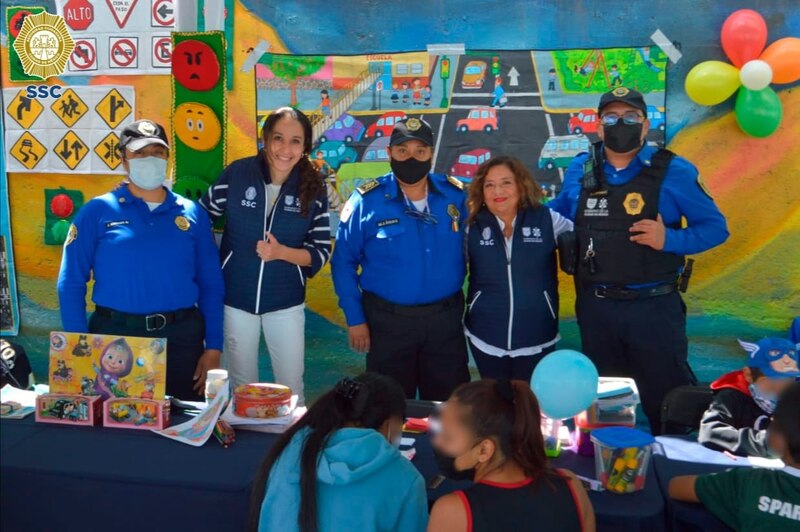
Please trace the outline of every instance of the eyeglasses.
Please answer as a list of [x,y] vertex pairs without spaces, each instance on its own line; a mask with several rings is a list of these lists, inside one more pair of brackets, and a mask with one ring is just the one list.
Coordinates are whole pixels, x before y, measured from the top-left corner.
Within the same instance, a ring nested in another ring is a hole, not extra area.
[[439,223],[435,215],[429,212],[427,208],[422,212],[417,210],[413,207],[407,206],[404,212],[404,214],[410,218],[424,223],[429,225],[433,225]]
[[606,114],[601,117],[601,122],[606,126],[615,126],[621,118],[624,124],[629,125],[642,124],[645,118],[645,117],[634,111],[630,111],[620,115],[622,116],[612,113]]

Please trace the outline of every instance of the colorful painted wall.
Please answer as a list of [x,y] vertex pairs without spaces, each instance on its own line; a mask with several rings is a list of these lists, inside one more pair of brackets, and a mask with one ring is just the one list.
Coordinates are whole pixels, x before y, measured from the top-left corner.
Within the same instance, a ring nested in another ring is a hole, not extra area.
[[[748,7],[759,11],[767,20],[771,41],[791,35],[800,36],[800,10],[794,0],[753,1],[661,0],[644,3],[621,0],[546,1],[506,3],[487,1],[405,2],[328,1],[276,2],[261,0],[238,0],[232,5],[233,31],[227,35],[233,56],[233,89],[228,95],[227,159],[233,160],[256,152],[256,91],[253,72],[240,71],[249,54],[263,40],[269,43],[269,52],[314,55],[382,53],[424,50],[431,43],[464,43],[468,49],[498,50],[636,47],[653,45],[650,36],[657,28],[680,47],[683,57],[667,68],[666,136],[671,149],[695,162],[730,223],[731,239],[723,246],[698,258],[688,297],[692,363],[703,379],[739,363],[742,354],[735,345],[736,335],[753,339],[765,334],[783,334],[793,316],[800,315],[800,159],[800,92],[796,87],[780,90],[785,116],[780,130],[763,141],[746,137],[736,126],[728,103],[709,108],[693,105],[684,94],[683,81],[690,67],[703,60],[724,58],[718,36],[724,19],[735,9]],[[21,340],[34,354],[34,372],[44,374],[47,332],[60,328],[54,287],[62,249],[43,243],[45,189],[64,187],[82,191],[85,199],[105,192],[119,181],[118,175],[12,174],[8,176],[16,274],[21,310]],[[309,284],[308,381],[312,391],[331,382],[341,372],[362,368],[362,359],[347,349],[342,317],[337,307],[327,267]],[[135,115],[169,122],[169,76],[103,76],[63,78],[61,85],[134,85],[136,92]],[[571,306],[571,283],[562,281],[565,347],[579,346]],[[7,36],[3,34],[3,88],[20,86],[10,82],[6,66]],[[52,3],[39,2],[50,10],[56,12]],[[14,5],[34,4],[27,0],[19,0]]]

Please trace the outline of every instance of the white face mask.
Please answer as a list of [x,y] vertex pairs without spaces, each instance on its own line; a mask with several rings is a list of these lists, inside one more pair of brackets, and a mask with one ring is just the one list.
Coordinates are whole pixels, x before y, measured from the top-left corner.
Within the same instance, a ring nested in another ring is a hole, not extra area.
[[166,179],[167,165],[167,160],[158,157],[148,156],[148,157],[128,159],[130,180],[138,187],[145,190],[154,190],[162,186]]

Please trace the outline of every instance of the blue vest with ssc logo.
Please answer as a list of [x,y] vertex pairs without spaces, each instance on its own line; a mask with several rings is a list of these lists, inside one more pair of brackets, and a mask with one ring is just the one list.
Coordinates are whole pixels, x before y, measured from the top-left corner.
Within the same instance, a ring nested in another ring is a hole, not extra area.
[[464,324],[472,334],[488,344],[509,351],[543,344],[553,340],[558,333],[558,304],[556,246],[551,215],[548,208],[542,207],[529,207],[518,213],[514,227],[511,260],[507,260],[504,237],[496,217],[484,206],[468,229],[469,276],[468,307]]
[[263,240],[265,231],[271,232],[281,244],[295,248],[301,248],[313,223],[317,207],[312,205],[306,218],[301,215],[299,192],[300,177],[295,169],[281,188],[272,213],[268,212],[267,197],[268,178],[258,156],[234,161],[225,171],[228,175],[227,205],[225,211],[225,227],[220,248],[220,252],[226,289],[225,304],[255,314],[261,314],[300,305],[305,299],[305,279],[307,274],[302,267],[280,260],[263,262],[255,251],[258,241]]

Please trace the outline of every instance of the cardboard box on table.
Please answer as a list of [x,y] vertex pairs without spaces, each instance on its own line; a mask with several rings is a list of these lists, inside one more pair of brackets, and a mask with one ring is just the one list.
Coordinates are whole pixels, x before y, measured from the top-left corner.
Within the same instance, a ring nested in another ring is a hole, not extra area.
[[70,394],[51,393],[38,396],[36,399],[35,422],[63,424],[77,426],[93,426],[99,424],[101,419],[102,403],[100,396],[89,396],[77,394]]
[[[164,399],[165,391],[167,347],[165,338],[145,338],[108,335],[52,332],[50,336],[50,393],[41,396],[37,402],[36,421],[93,425],[102,422],[105,426],[141,429],[165,428],[169,423],[169,403]],[[91,414],[79,424],[74,419],[73,406],[68,405],[70,401],[84,410],[88,408]],[[59,417],[64,407],[69,410],[66,420]]]

